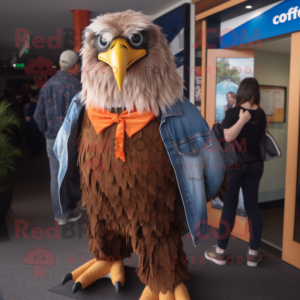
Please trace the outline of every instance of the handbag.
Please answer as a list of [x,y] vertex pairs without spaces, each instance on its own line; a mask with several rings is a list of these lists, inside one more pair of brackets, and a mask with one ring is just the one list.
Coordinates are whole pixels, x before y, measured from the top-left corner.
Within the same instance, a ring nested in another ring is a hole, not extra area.
[[265,131],[262,136],[260,140],[260,146],[259,144],[260,149],[260,153],[263,161],[267,162],[268,161],[277,158],[281,157],[282,154],[281,153],[280,149],[277,144],[275,140],[268,130],[266,128]]
[[221,127],[221,123],[215,123],[212,128],[212,130],[215,136],[219,142],[225,153],[226,160],[226,164],[241,164],[257,160],[256,156],[250,153],[244,151],[243,147],[239,147],[236,140],[235,140],[231,142],[226,142],[224,137],[222,128]]

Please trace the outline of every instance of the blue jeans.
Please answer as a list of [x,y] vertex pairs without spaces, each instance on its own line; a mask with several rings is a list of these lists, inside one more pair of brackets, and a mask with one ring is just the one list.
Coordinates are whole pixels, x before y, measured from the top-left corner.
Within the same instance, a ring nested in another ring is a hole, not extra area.
[[63,219],[68,217],[71,210],[67,208],[68,209],[63,209],[63,214],[61,211],[58,194],[58,179],[59,163],[53,151],[53,147],[55,142],[55,139],[46,139],[46,143],[47,153],[49,159],[50,171],[50,190],[51,194],[54,217],[59,219]]

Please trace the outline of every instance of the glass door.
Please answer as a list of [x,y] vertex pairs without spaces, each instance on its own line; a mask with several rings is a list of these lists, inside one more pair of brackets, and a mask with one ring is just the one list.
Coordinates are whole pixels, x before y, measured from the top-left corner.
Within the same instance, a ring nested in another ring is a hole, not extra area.
[[[252,49],[243,50],[237,49],[209,49],[207,52],[207,81],[206,86],[207,88],[205,114],[206,120],[211,129],[215,122],[222,122],[225,116],[226,111],[235,104],[235,95],[242,80],[247,77],[254,77],[254,50]],[[249,242],[250,236],[248,225],[248,219],[244,207],[243,194],[240,190],[239,203],[237,210],[235,225],[232,232],[232,235]],[[208,223],[210,226],[218,228],[221,217],[223,203],[221,201],[215,200],[212,203],[207,203],[208,217]]]

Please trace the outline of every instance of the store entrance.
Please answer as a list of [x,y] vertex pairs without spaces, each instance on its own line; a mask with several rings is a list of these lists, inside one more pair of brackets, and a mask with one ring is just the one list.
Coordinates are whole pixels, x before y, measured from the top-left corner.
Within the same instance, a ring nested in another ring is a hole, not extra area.
[[[227,109],[230,109],[230,100],[227,94],[234,95],[242,79],[248,77],[255,77],[260,85],[261,100],[260,104],[268,116],[269,125],[268,130],[277,142],[282,154],[279,158],[264,163],[264,175],[261,180],[259,192],[259,203],[263,218],[262,247],[267,248],[280,256],[284,260],[296,267],[300,268],[300,177],[300,68],[300,58],[299,54],[300,42],[300,32],[296,32],[289,35],[258,42],[250,45],[244,45],[229,49],[207,49],[207,71],[205,116],[210,128],[216,122],[222,122]],[[243,205],[243,192],[240,190],[239,203],[236,213],[236,220],[232,235],[249,242],[251,234],[248,224],[247,215]],[[222,209],[222,202],[217,200],[208,204],[208,222],[210,226],[218,228],[220,221]]]
[[[206,119],[211,127],[216,122],[222,122],[225,113],[229,106],[228,94],[236,93],[240,81],[246,77],[255,77],[260,84],[261,100],[261,106],[267,114],[269,123],[269,131],[276,141],[282,153],[281,157],[265,163],[264,171],[259,190],[259,203],[263,218],[262,246],[283,257],[284,240],[285,236],[284,232],[293,232],[293,240],[297,241],[300,230],[297,226],[300,222],[296,212],[300,205],[291,204],[295,197],[291,198],[291,194],[298,195],[297,185],[300,181],[297,171],[287,176],[289,151],[291,143],[298,139],[299,132],[288,143],[289,129],[293,126],[297,126],[295,122],[291,123],[290,117],[291,113],[290,103],[291,99],[299,102],[299,95],[291,94],[291,88],[296,89],[297,78],[293,78],[293,82],[290,81],[290,75],[294,66],[292,55],[292,35],[276,38],[248,45],[243,45],[233,49],[215,49],[207,51],[207,93],[206,112]],[[243,194],[241,190],[236,219],[236,224],[232,234],[246,241],[250,240],[250,235],[246,213],[243,206]],[[214,202],[208,205],[209,226],[218,227],[223,203]],[[293,228],[287,229],[286,222],[293,216]],[[293,189],[287,187],[291,181],[295,182]],[[298,155],[293,162],[296,170],[298,159]],[[290,207],[289,215],[286,214],[286,207]],[[298,144],[292,148],[298,152]],[[298,124],[299,122],[299,110],[298,112]]]
[[281,255],[283,240],[284,208],[285,194],[287,147],[288,124],[289,90],[290,81],[291,41],[291,35],[285,37],[261,42],[261,45],[255,45],[255,71],[254,76],[258,81],[261,87],[261,106],[267,114],[269,122],[269,131],[277,142],[282,154],[281,158],[276,159],[265,163],[263,176],[261,180],[259,192],[259,203],[263,218],[262,243],[268,245],[277,250]]

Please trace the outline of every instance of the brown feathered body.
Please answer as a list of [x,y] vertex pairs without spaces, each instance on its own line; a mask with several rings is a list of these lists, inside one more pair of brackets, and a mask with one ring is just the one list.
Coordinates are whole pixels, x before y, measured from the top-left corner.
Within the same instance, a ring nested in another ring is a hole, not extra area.
[[[173,168],[159,133],[159,118],[160,112],[182,100],[183,80],[177,72],[174,57],[160,28],[152,22],[150,18],[140,13],[129,10],[124,12],[98,16],[85,31],[85,38],[81,52],[83,64],[82,69],[82,86],[81,99],[88,109],[89,105],[97,109],[113,109],[117,107],[126,107],[128,111],[153,112],[158,118],[148,124],[130,138],[125,134],[125,162],[115,158],[114,145],[117,123],[111,126],[98,135],[91,123],[86,112],[83,118],[80,137],[85,147],[80,147],[78,161],[81,176],[82,204],[87,207],[87,232],[90,250],[97,259],[123,259],[133,252],[139,255],[137,273],[142,281],[155,293],[173,291],[176,286],[187,278],[187,265],[181,237],[182,224],[180,216],[182,212],[182,204]],[[107,30],[110,37],[109,42],[120,37],[128,39],[136,32],[145,31],[148,40],[147,56],[142,58],[126,71],[122,93],[119,89],[111,67],[99,59],[95,46],[99,33]]]
[[137,273],[141,280],[155,293],[171,291],[187,278],[187,265],[181,237],[182,229],[182,222],[179,214],[183,212],[182,204],[174,172],[159,132],[159,119],[152,121],[141,130],[130,138],[125,133],[125,150],[126,162],[115,158],[114,143],[117,124],[111,126],[98,135],[88,117],[87,113],[84,114],[80,138],[84,147],[80,147],[78,161],[81,176],[82,204],[87,207],[87,234],[89,241],[89,249],[99,260],[117,260],[126,258],[133,252],[139,255]]

